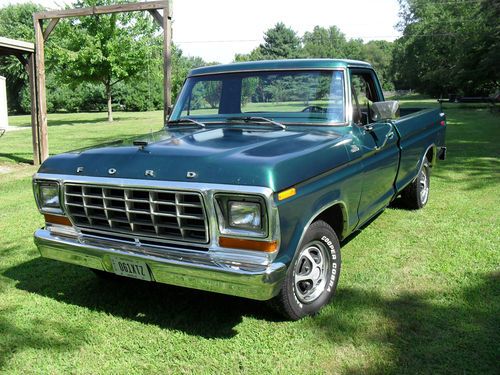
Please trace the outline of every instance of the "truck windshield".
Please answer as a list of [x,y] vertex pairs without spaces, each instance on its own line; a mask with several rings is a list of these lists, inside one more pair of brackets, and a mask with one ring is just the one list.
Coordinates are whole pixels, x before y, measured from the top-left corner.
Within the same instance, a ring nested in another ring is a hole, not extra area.
[[333,125],[345,122],[345,109],[344,71],[336,70],[321,71],[317,70],[277,71],[228,73],[189,77],[181,92],[169,121],[178,121],[184,118],[190,118],[206,123],[225,122],[229,123],[238,117],[246,118],[255,116],[268,118],[288,124]]

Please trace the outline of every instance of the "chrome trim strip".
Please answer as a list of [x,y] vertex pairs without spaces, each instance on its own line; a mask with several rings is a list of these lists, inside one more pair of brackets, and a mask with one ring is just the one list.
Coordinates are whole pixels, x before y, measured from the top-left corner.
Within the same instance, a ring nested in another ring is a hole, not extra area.
[[339,66],[341,67],[308,67],[296,68],[298,67],[292,68],[293,67],[287,68],[267,68],[261,67],[261,68],[238,70],[230,70],[217,72],[217,71],[195,74],[188,74],[187,78],[204,76],[211,75],[220,75],[225,74],[244,73],[259,72],[278,71],[325,71],[342,70],[346,70],[346,67]]
[[[231,70],[220,72],[210,72],[198,74],[189,74],[187,78],[198,77],[212,75],[218,75],[240,73],[262,72],[273,71],[342,71],[344,78],[344,107],[346,112],[344,114],[345,122],[333,123],[336,125],[317,125],[320,126],[348,126],[352,121],[352,108],[350,94],[349,96],[350,90],[348,90],[350,83],[350,75],[347,73],[349,66],[345,67],[342,66],[338,67],[326,67],[292,68],[261,68],[242,70]],[[176,113],[177,101],[171,113]],[[181,92],[178,97],[182,97],[182,92]],[[187,86],[183,85],[183,90]],[[361,68],[368,68],[366,67],[358,67]],[[179,112],[179,118],[181,117]],[[349,116],[349,111],[351,112]]]
[[278,294],[286,273],[286,265],[278,262],[267,265],[259,265],[242,263],[238,264],[222,260],[210,253],[187,253],[173,248],[159,257],[151,253],[146,255],[147,247],[139,247],[108,241],[85,238],[73,238],[53,233],[43,229],[35,231],[35,242],[42,256],[48,258],[105,271],[112,272],[111,256],[116,256],[127,259],[143,261],[147,264],[154,281],[158,282],[248,298],[259,300],[267,300]]
[[33,177],[34,180],[52,180],[61,183],[83,183],[124,187],[153,189],[157,188],[177,190],[195,191],[193,192],[215,190],[222,192],[234,192],[261,195],[267,197],[271,197],[273,193],[272,189],[267,187],[239,185],[204,183],[200,183],[189,181],[184,182],[180,181],[166,181],[146,179],[127,179],[116,177],[100,177],[73,175],[68,175],[41,173],[36,173]]
[[[349,124],[347,121],[345,122],[315,123],[316,122],[281,122],[281,124],[286,125],[288,130],[293,131],[293,127],[313,126],[320,127],[333,127],[348,126]],[[231,124],[221,120],[219,121],[204,122],[205,125],[209,125],[230,126],[236,128],[246,129],[250,129],[253,131],[275,131],[277,130],[269,127],[264,127],[260,125],[252,125],[252,123],[244,124]],[[188,124],[186,124],[175,128],[175,129],[164,126],[171,133],[176,131],[187,130],[191,130],[195,128]],[[253,112],[245,112],[242,114],[249,114]],[[208,118],[201,115],[198,117],[204,118]],[[182,118],[187,118],[187,116],[183,116]],[[285,117],[277,116],[276,117],[284,118]],[[188,117],[192,119],[192,116]],[[290,129],[287,127],[292,127]]]
[[342,233],[339,237],[339,242],[349,234],[348,229],[349,231],[348,224],[349,222],[348,217],[348,213],[346,203],[340,200],[336,200],[327,204],[323,206],[313,214],[304,227],[296,249],[295,250],[294,254],[296,254],[299,247],[300,247],[306,232],[309,227],[314,220],[316,218],[323,212],[328,209],[335,205],[340,204],[342,210],[343,216],[343,229]]

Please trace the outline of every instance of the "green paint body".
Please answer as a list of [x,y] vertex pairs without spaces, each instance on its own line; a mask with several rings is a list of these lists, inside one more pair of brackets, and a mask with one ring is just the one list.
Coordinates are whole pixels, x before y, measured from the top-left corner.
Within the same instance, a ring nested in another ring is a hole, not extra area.
[[[342,239],[387,206],[394,197],[417,176],[421,164],[426,154],[431,153],[435,164],[437,151],[445,145],[444,115],[433,109],[420,110],[403,110],[399,119],[392,121],[393,136],[382,149],[376,150],[391,127],[387,122],[374,123],[373,132],[351,122],[341,126],[316,126],[296,124],[284,130],[260,124],[208,126],[204,129],[190,126],[162,130],[139,139],[125,140],[95,148],[75,151],[54,156],[45,161],[40,168],[39,173],[76,175],[78,167],[84,167],[79,176],[109,177],[108,168],[116,168],[115,178],[140,179],[167,181],[176,181],[269,187],[276,193],[290,187],[296,187],[297,195],[282,201],[276,200],[280,219],[281,245],[277,260],[288,264],[293,256],[305,229],[314,217],[333,204],[340,204],[343,214]],[[254,62],[204,67],[191,71],[190,76],[254,70],[345,69],[348,81],[350,69],[372,69],[368,63],[345,60],[316,59]],[[144,147],[132,145],[137,140],[148,142]],[[187,177],[189,171],[197,173],[195,180]],[[145,170],[154,170],[154,176],[145,176]],[[377,90],[382,91],[377,80]]]

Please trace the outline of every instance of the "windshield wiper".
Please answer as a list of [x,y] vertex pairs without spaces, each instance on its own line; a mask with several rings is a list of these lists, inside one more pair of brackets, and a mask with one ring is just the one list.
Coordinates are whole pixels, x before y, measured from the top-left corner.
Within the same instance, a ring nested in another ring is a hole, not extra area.
[[225,120],[232,121],[242,121],[246,123],[251,121],[268,123],[279,127],[286,130],[286,126],[283,124],[273,120],[265,117],[251,116],[246,116],[244,117],[230,117]]
[[167,126],[170,124],[175,125],[179,125],[183,123],[189,123],[194,124],[202,128],[204,128],[207,126],[203,123],[189,118],[183,118],[183,119],[168,121],[167,122]]

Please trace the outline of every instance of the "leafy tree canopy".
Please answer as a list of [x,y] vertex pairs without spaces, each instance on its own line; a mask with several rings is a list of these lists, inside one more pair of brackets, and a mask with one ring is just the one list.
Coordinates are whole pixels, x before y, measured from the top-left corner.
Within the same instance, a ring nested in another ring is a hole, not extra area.
[[417,89],[422,92],[438,96],[450,94],[485,95],[498,89],[500,79],[497,66],[500,59],[499,43],[500,35],[498,20],[500,16],[500,3],[496,1],[460,1],[400,0],[400,12],[401,20],[398,26],[404,34],[395,44],[393,68],[396,84]]
[[287,59],[300,57],[301,51],[301,40],[295,31],[281,23],[278,23],[272,28],[266,31],[264,35],[264,43],[260,45],[248,55],[235,55],[235,61],[264,60]]
[[[60,26],[59,32],[64,33],[65,37],[60,45],[54,47],[53,60],[64,68],[60,70],[62,79],[73,84],[88,82],[101,83],[104,87],[108,102],[108,120],[112,122],[112,88],[119,82],[133,77],[141,71],[149,54],[159,43],[155,36],[159,29],[150,16],[141,11],[131,13],[120,13],[90,16],[77,18],[70,18]],[[114,4],[118,2],[111,0],[78,0],[73,6],[78,7],[84,7]]]

